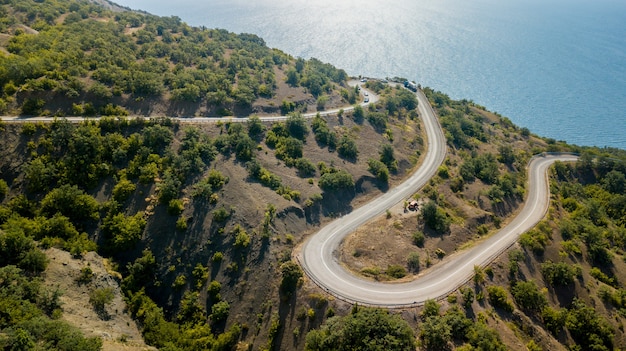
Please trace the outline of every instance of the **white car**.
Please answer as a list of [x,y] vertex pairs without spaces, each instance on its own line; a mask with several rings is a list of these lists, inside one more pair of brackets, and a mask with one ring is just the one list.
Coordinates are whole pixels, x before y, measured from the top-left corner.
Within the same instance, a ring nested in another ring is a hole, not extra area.
[[368,96],[368,92],[364,92],[364,96]]

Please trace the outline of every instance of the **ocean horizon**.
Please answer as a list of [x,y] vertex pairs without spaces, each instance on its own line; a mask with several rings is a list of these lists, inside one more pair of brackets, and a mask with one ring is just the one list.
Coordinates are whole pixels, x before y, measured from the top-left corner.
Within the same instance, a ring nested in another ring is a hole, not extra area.
[[318,1],[239,0],[225,1],[180,0],[175,2],[160,0],[117,0],[116,4],[162,16],[177,16],[190,25],[224,29],[237,33],[253,33],[264,39],[268,46],[279,49],[295,57],[316,58],[344,69],[352,76],[385,77],[403,77],[448,94],[453,99],[467,99],[509,118],[515,123],[539,135],[579,145],[626,148],[626,2],[614,0],[510,0],[505,2],[496,0],[398,0],[389,5],[370,0]]

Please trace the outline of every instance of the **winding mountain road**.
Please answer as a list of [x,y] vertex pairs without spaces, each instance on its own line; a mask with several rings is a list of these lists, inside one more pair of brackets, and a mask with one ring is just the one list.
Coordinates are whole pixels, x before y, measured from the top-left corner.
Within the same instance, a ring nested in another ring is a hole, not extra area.
[[[406,181],[365,205],[325,226],[305,242],[297,258],[309,278],[326,291],[343,300],[355,303],[392,308],[421,305],[428,299],[440,299],[455,290],[470,279],[474,272],[474,266],[485,266],[517,241],[520,235],[531,228],[543,218],[548,208],[549,198],[549,188],[546,173],[550,165],[557,161],[576,161],[577,156],[565,154],[535,156],[528,165],[529,181],[526,201],[522,210],[505,228],[469,249],[448,256],[440,263],[429,269],[412,281],[403,283],[383,283],[371,281],[354,275],[343,267],[338,259],[338,249],[343,239],[357,228],[415,193],[433,177],[446,156],[446,140],[433,110],[422,91],[416,93],[419,102],[418,107],[428,139],[427,151],[420,166]],[[181,122],[206,123],[221,121],[244,122],[249,118],[207,117],[186,118],[180,117],[175,119]],[[37,121],[50,122],[54,118],[46,117],[25,118],[14,116],[4,116],[0,119],[9,122],[32,122]],[[369,101],[359,103],[363,106],[379,101],[379,96],[369,90]],[[260,118],[265,121],[284,120],[289,116],[268,116]],[[98,118],[68,117],[69,122],[77,123]],[[320,115],[336,114],[340,109],[320,111]],[[317,112],[302,115],[307,118],[315,116]],[[346,106],[343,111],[351,111],[354,106]],[[348,83],[352,86],[360,83],[354,80]]]
[[440,126],[428,101],[421,91],[417,93],[419,103],[418,108],[428,135],[428,149],[421,165],[406,181],[386,193],[354,211],[328,224],[306,241],[297,257],[307,276],[319,286],[336,297],[349,302],[381,307],[394,308],[420,305],[429,299],[438,299],[442,298],[468,281],[474,273],[474,266],[485,266],[517,241],[520,235],[534,226],[542,219],[547,211],[549,202],[549,188],[546,170],[556,161],[575,161],[577,156],[565,154],[535,156],[528,165],[529,181],[526,201],[520,213],[503,229],[469,249],[450,255],[413,281],[402,283],[384,283],[372,281],[356,276],[344,268],[339,261],[337,251],[343,239],[357,228],[407,198],[422,187],[436,172],[446,155],[446,141]]

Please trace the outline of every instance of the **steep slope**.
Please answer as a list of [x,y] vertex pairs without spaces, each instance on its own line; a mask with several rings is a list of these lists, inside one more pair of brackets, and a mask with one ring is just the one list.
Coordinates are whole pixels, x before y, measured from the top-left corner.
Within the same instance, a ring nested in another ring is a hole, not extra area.
[[[299,112],[353,105],[361,99],[358,88],[348,88],[344,71],[314,60],[297,59],[266,47],[259,37],[188,26],[177,18],[163,18],[129,11],[113,12],[92,3],[69,1],[44,2],[11,0],[0,5],[8,21],[0,23],[0,44],[8,54],[0,54],[1,108],[5,113],[29,115],[142,115],[154,119],[112,117],[72,124],[62,119],[43,123],[0,124],[0,242],[6,242],[5,232],[36,240],[43,247],[57,247],[83,258],[94,250],[111,259],[122,276],[121,286],[131,314],[149,344],[159,348],[202,349],[304,349],[307,335],[335,315],[346,316],[354,306],[333,298],[304,277],[292,258],[297,245],[331,219],[347,213],[398,184],[420,161],[427,145],[413,93],[372,79],[365,85],[382,97],[376,104],[305,120]],[[546,221],[523,236],[518,247],[484,270],[477,269],[473,281],[442,301],[396,312],[410,323],[423,348],[481,347],[481,341],[512,349],[558,349],[567,344],[608,349],[625,345],[622,324],[624,208],[622,199],[623,151],[584,149],[540,138],[469,101],[452,101],[443,93],[424,89],[444,128],[450,152],[447,160],[424,189],[414,196],[421,211],[411,212],[406,202],[352,235],[344,242],[342,262],[357,274],[379,280],[394,280],[438,263],[445,256],[488,235],[513,217],[524,199],[525,165],[532,154],[548,151],[584,152],[577,166],[555,165],[557,181],[551,188],[555,200]],[[162,116],[264,115],[278,112],[291,115],[285,122],[265,122],[254,118],[243,124],[227,119],[214,124],[174,120]],[[19,335],[11,325],[2,330],[13,343]]]

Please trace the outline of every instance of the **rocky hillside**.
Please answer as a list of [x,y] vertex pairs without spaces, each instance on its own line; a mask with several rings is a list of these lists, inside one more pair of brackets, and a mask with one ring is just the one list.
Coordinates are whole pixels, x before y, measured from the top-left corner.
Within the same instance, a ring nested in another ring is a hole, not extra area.
[[[231,350],[341,349],[341,340],[364,341],[353,330],[386,331],[371,340],[392,340],[401,349],[488,349],[625,348],[622,317],[624,228],[624,151],[573,147],[554,140],[541,138],[470,101],[453,101],[443,93],[425,89],[447,135],[449,155],[427,187],[347,239],[339,256],[353,272],[378,281],[413,279],[443,258],[490,235],[514,216],[525,196],[525,164],[533,154],[549,151],[573,151],[583,154],[578,165],[557,164],[552,178],[553,205],[545,222],[522,237],[519,245],[485,269],[477,269],[473,281],[441,302],[429,301],[426,306],[388,313],[349,305],[337,300],[309,282],[291,256],[301,243],[321,226],[391,188],[419,165],[425,142],[413,93],[399,86],[372,79],[363,85],[381,97],[377,103],[324,117],[304,118],[300,112],[351,105],[360,99],[359,89],[347,87],[344,71],[318,61],[297,59],[265,46],[261,38],[190,26],[177,19],[102,7],[91,2],[10,0],[2,3],[0,71],[1,107],[6,114],[108,116],[73,124],[61,118],[46,122],[0,123],[0,291],[9,303],[0,304],[0,330],[0,345],[9,349],[22,342],[42,345],[57,336],[38,333],[42,324],[72,323],[103,332],[79,338],[69,349],[98,349],[112,340],[125,347],[143,346],[131,324],[136,324],[147,344],[155,348]],[[285,121],[271,122],[254,117],[243,123],[227,118],[217,124],[171,119],[163,116],[278,114],[290,114]],[[121,290],[117,293],[110,272],[105,274],[94,251],[106,258]],[[134,322],[123,319],[120,293]],[[59,274],[68,289],[54,289]],[[407,208],[412,199],[418,202],[418,212]],[[31,290],[14,290],[32,281]]]

